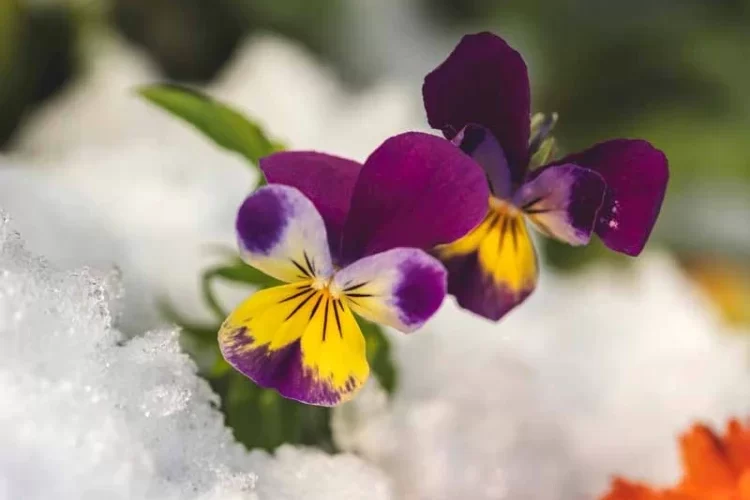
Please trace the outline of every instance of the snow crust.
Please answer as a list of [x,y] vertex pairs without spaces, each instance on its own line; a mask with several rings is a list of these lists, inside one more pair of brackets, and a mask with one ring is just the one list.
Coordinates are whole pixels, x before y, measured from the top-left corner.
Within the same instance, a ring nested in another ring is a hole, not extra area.
[[379,471],[351,455],[330,456],[316,450],[283,446],[274,456],[258,451],[248,452],[234,440],[217,407],[218,401],[204,380],[198,377],[193,362],[179,350],[176,330],[157,330],[129,340],[113,326],[111,307],[120,294],[116,276],[99,274],[87,268],[64,272],[26,251],[18,234],[10,229],[5,214],[0,225],[0,442],[0,499],[147,499],[348,500],[354,498],[381,500],[390,498],[388,481]]

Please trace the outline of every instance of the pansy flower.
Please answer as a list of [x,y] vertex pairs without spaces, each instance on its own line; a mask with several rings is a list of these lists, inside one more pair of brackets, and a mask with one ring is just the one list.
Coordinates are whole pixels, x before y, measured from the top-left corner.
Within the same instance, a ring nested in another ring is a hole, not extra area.
[[362,164],[316,152],[283,152],[261,159],[261,167],[269,183],[247,198],[239,210],[236,227],[242,258],[249,264],[286,284],[256,292],[238,306],[224,322],[218,336],[224,359],[260,386],[277,390],[282,396],[311,404],[330,406],[349,399],[362,385],[370,373],[365,354],[365,340],[353,314],[408,333],[420,327],[439,307],[446,293],[446,271],[440,262],[423,250],[461,238],[483,220],[489,191],[483,172],[474,161],[445,140],[423,133],[406,133],[387,140]]
[[491,190],[486,218],[476,230],[453,244],[440,247],[436,253],[449,270],[449,293],[455,295],[461,307],[496,321],[525,299],[535,289],[538,272],[537,258],[525,221],[530,221],[542,234],[573,245],[586,245],[595,232],[611,250],[634,256],[642,251],[658,216],[668,181],[668,165],[664,154],[645,141],[620,139],[604,142],[584,151],[547,164],[554,145],[549,135],[557,117],[530,116],[530,93],[527,69],[522,57],[502,39],[489,32],[464,37],[445,61],[424,79],[423,97],[429,123],[477,161],[485,171]]

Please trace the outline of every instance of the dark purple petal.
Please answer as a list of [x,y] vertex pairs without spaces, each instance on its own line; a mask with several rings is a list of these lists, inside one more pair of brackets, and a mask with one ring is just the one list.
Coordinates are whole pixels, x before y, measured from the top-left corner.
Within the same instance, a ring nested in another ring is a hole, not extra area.
[[446,272],[440,262],[423,251],[412,248],[399,248],[360,259],[336,273],[333,284],[347,300],[353,311],[371,321],[393,327],[404,332],[411,332],[422,326],[438,309],[446,294]]
[[489,130],[481,126],[470,124],[463,128],[452,140],[454,144],[471,157],[482,167],[488,179],[493,195],[499,198],[508,199],[512,196],[512,188],[511,173],[504,152],[495,138]]
[[473,253],[446,258],[442,261],[449,273],[448,293],[455,297],[460,307],[492,321],[498,321],[516,307],[525,301],[534,290],[534,286],[525,287],[520,290],[512,290],[502,284],[495,282],[489,274],[479,264],[478,253]]
[[668,163],[665,154],[644,140],[619,139],[601,143],[583,152],[570,155],[556,163],[571,163],[594,170],[602,176],[607,185],[606,195],[599,213],[595,231],[610,249],[633,256],[638,255],[644,248],[659,214],[666,191],[669,176]]
[[309,284],[295,284],[275,287],[256,292],[233,312],[219,329],[218,340],[221,351],[228,363],[262,387],[276,389],[282,396],[310,404],[332,406],[351,398],[363,384],[369,375],[364,338],[350,309],[339,301],[334,301],[326,291],[317,289]]
[[[308,404],[323,406],[334,406],[340,403],[345,395],[328,383],[318,379],[313,371],[304,366],[300,339],[276,350],[270,350],[267,344],[253,349],[246,349],[246,346],[251,346],[253,342],[252,337],[244,334],[244,330],[235,330],[234,334],[238,340],[232,343],[232,347],[222,349],[224,358],[239,371],[246,375],[261,387],[275,390],[284,397]],[[352,384],[353,389],[360,384]]]
[[591,170],[571,164],[548,167],[535,171],[533,177],[518,190],[514,197],[514,205],[522,209],[539,230],[548,235],[575,246],[588,244],[597,220],[597,215],[604,199],[606,184],[599,174]]
[[324,219],[332,252],[337,255],[340,246],[342,229],[348,212],[355,183],[361,167],[357,162],[317,152],[280,152],[261,159],[260,166],[268,182],[295,187],[310,199]]
[[482,125],[490,130],[501,145],[511,167],[514,182],[521,183],[529,159],[528,148],[530,129],[530,93],[527,69],[522,57],[501,38],[485,32],[465,36],[446,60],[425,78],[423,89],[423,97],[429,123],[432,127],[442,130],[450,139],[468,124]]
[[301,192],[294,188],[282,185],[272,184],[259,189],[245,200],[238,212],[236,226],[241,257],[249,264],[267,274],[285,282],[291,282],[314,277],[329,278],[333,271],[324,222],[314,206]]
[[521,213],[507,203],[496,203],[480,226],[465,237],[451,244],[438,247],[435,251],[436,256],[442,261],[448,272],[448,293],[455,296],[460,306],[486,318],[496,321],[525,300],[534,291],[539,273],[535,250]]
[[390,138],[369,157],[362,169],[354,190],[350,212],[344,228],[343,245],[344,262],[350,263],[362,257],[399,247],[429,249],[437,245],[453,241],[463,236],[481,221],[487,209],[489,191],[485,175],[478,164],[448,141],[428,134],[412,132]]

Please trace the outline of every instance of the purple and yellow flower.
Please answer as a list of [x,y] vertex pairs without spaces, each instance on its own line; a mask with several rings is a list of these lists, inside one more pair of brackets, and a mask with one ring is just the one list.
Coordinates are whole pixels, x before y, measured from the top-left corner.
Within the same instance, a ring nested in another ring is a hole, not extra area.
[[446,271],[440,262],[423,250],[458,239],[478,225],[484,217],[489,190],[481,167],[447,141],[426,134],[408,133],[388,139],[363,164],[316,152],[279,152],[261,160],[261,168],[270,184],[248,197],[239,210],[236,226],[241,254],[247,263],[287,284],[256,292],[232,312],[219,331],[219,344],[226,361],[259,385],[279,392],[282,396],[311,404],[331,406],[351,398],[369,375],[364,339],[354,315],[409,333],[420,327],[435,313],[446,295]]
[[537,256],[526,224],[527,220],[543,234],[573,245],[586,245],[594,232],[612,250],[633,256],[638,255],[645,246],[659,213],[668,182],[668,167],[665,155],[645,141],[621,139],[603,142],[589,149],[550,163],[554,145],[550,133],[557,116],[530,115],[530,93],[527,69],[522,57],[502,39],[488,32],[464,37],[445,61],[424,79],[423,96],[429,123],[479,163],[485,172],[491,188],[486,218],[473,232],[451,244],[439,247],[435,252],[449,271],[449,290],[463,308],[496,321],[525,299],[535,288],[538,277]]

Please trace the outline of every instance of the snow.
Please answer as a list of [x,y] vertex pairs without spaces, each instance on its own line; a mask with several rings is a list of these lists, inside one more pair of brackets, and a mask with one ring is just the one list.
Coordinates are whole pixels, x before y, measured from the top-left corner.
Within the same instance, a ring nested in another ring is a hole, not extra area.
[[643,256],[631,271],[602,265],[574,278],[545,275],[541,288],[526,304],[497,326],[467,315],[448,303],[426,329],[410,337],[396,336],[401,386],[389,407],[380,389],[371,385],[364,395],[338,410],[334,422],[336,440],[343,449],[355,451],[382,467],[393,477],[400,498],[441,500],[453,498],[492,499],[502,498],[531,499],[594,498],[606,491],[609,480],[615,473],[664,485],[676,481],[679,472],[676,435],[699,419],[721,426],[728,417],[750,414],[750,387],[747,383],[749,346],[747,337],[728,331],[703,297],[698,294],[669,257],[658,253]]
[[0,378],[0,499],[180,499],[390,499],[388,482],[381,473],[351,455],[328,456],[320,451],[283,446],[274,457],[259,451],[248,453],[235,441],[217,409],[218,400],[205,382],[196,375],[194,364],[179,350],[176,331],[156,330],[128,341],[112,324],[111,305],[120,295],[115,278],[85,269],[62,271],[26,251],[4,216],[0,228]]

